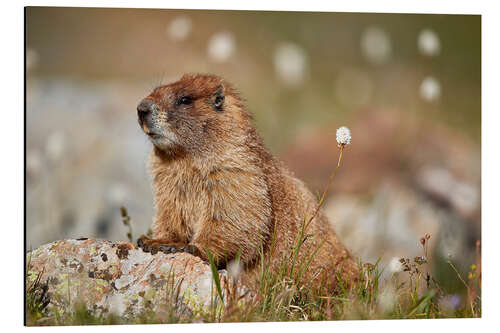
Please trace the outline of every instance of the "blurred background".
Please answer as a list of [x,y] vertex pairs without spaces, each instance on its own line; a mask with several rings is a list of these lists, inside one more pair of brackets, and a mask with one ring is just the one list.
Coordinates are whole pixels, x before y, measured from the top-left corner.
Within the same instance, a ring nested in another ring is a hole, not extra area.
[[115,240],[126,239],[127,228],[121,223],[120,206],[126,206],[131,217],[134,238],[146,232],[154,214],[150,177],[146,164],[151,145],[136,123],[136,105],[156,86],[174,81],[186,72],[206,72],[220,75],[232,82],[247,100],[247,107],[255,115],[255,122],[269,149],[317,194],[322,191],[338,157],[335,129],[344,125],[352,130],[352,143],[345,152],[341,168],[331,188],[324,208],[338,233],[353,253],[372,263],[380,257],[385,274],[400,270],[399,258],[423,255],[419,239],[426,233],[430,234],[430,255],[437,278],[443,280],[454,274],[444,262],[451,259],[464,273],[475,260],[475,246],[481,232],[481,17],[472,15],[434,15],[228,11],[117,9],[29,7],[26,11],[26,103],[27,246],[35,248],[44,243],[67,237],[97,237]]

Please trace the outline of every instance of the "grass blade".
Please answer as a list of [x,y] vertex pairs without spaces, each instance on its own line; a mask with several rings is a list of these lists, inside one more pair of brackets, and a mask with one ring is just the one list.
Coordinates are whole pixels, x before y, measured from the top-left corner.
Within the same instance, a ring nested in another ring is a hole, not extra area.
[[412,308],[405,317],[406,318],[408,318],[414,315],[419,309],[423,309],[428,302],[434,297],[436,293],[434,289],[431,289],[429,293],[418,302],[417,305]]
[[206,249],[212,273],[213,278],[215,283],[217,292],[223,305],[224,305],[223,297],[222,292],[220,281],[220,278],[218,270],[211,253],[208,249]]

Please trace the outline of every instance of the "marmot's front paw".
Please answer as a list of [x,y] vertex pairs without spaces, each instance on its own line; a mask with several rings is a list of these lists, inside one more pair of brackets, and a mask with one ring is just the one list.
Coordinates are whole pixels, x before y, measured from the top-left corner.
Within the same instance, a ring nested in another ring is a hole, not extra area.
[[137,240],[137,246],[140,248],[144,248],[144,244],[145,245],[150,241],[152,241],[152,239],[144,235],[141,235]]
[[166,240],[162,239],[152,239],[142,234],[137,240],[137,244],[138,248],[142,248],[143,252],[148,252],[154,255],[160,251],[166,254],[176,253],[180,252],[184,252],[192,254],[195,254],[196,249],[194,245],[190,245],[182,243],[170,243]]
[[166,254],[181,252],[185,252],[187,253],[194,254],[195,248],[193,245],[167,245],[161,244],[163,245],[159,245],[159,250]]
[[145,252],[149,252],[154,255],[158,252],[158,246],[162,242],[148,237],[144,235],[142,235],[138,238],[137,242],[137,246],[143,250]]

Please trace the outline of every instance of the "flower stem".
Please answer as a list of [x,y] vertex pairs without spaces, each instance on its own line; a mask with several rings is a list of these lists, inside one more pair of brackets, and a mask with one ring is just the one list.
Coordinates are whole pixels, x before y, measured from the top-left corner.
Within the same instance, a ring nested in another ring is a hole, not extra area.
[[340,147],[340,151],[337,165],[330,175],[329,179],[325,188],[318,204],[314,213],[311,217],[306,225],[306,229],[312,221],[317,215],[321,207],[328,192],[330,186],[337,172],[340,167],[341,159],[342,161],[343,152],[345,145],[341,143]]

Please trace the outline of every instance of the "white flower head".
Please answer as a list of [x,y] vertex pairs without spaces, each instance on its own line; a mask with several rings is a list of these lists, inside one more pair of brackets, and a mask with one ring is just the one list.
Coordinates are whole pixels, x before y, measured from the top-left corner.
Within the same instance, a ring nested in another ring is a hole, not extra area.
[[392,273],[397,273],[402,271],[403,267],[399,257],[393,257],[389,263],[389,271]]
[[336,139],[339,146],[344,145],[349,145],[351,141],[351,134],[349,128],[343,126],[339,128],[338,128],[336,132]]

